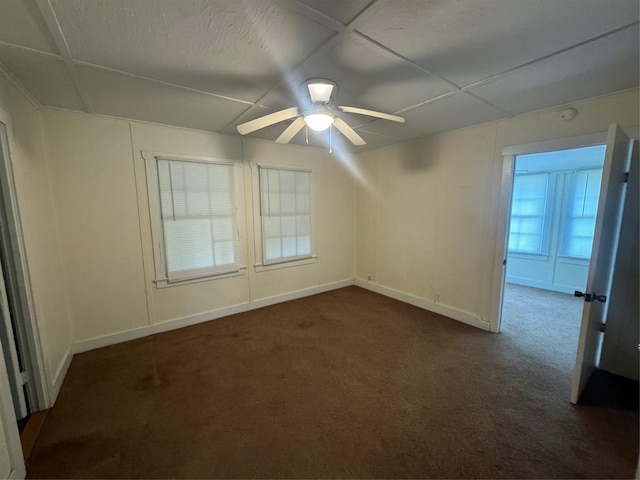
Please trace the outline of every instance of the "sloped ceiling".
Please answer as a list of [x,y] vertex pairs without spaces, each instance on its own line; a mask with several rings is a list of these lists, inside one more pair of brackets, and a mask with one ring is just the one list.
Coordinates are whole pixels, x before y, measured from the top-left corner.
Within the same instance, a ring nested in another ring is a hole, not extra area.
[[[361,150],[567,103],[639,86],[639,2],[635,0],[161,0],[0,0],[0,63],[42,105],[237,135],[236,125],[280,109],[301,104],[301,82],[314,76],[336,81],[335,103],[405,115],[405,125],[346,113],[342,116],[368,143]],[[286,122],[251,133],[258,138],[274,139],[288,126]],[[313,135],[310,143],[324,143],[327,137]],[[304,130],[292,142],[304,143]],[[334,141],[340,141],[340,134],[334,132]]]

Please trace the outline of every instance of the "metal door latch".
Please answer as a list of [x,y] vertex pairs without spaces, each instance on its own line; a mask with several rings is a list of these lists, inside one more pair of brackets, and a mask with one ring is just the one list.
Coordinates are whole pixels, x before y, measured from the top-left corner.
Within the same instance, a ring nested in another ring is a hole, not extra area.
[[574,290],[574,296],[579,297],[584,297],[584,301],[586,302],[599,301],[603,303],[605,303],[607,299],[607,295],[597,295],[595,292],[591,294],[592,293],[584,293],[576,290],[575,292]]

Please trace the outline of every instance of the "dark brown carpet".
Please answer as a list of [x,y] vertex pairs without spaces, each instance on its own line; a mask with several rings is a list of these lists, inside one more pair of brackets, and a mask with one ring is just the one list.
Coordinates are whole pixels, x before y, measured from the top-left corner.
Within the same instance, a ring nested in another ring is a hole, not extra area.
[[57,403],[49,414],[27,467],[29,477],[118,478],[307,477],[436,477],[440,478],[519,477],[633,477],[638,457],[638,414],[634,410],[572,405],[568,402],[572,374],[524,349],[508,335],[488,333],[356,287],[342,289],[75,356]]

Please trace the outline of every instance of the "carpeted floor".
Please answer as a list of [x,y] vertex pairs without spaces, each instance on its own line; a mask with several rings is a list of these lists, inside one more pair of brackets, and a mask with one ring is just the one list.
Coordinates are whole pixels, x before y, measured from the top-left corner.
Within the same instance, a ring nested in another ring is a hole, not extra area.
[[546,336],[551,359],[527,349],[506,321],[504,334],[491,334],[356,287],[350,287],[75,356],[55,407],[51,410],[27,466],[30,478],[239,478],[383,477],[388,478],[536,478],[633,477],[638,457],[638,411],[569,404],[571,373],[562,367],[567,352],[552,350],[555,335]]
[[565,371],[571,378],[575,364],[584,300],[567,294],[509,283],[505,283],[501,333],[516,345],[531,355],[537,356],[542,364]]

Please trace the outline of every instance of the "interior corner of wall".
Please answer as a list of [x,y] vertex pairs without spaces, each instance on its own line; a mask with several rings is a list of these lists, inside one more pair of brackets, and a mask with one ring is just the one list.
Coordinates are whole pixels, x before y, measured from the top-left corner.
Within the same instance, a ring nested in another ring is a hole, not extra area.
[[55,373],[51,376],[51,380],[49,390],[49,396],[47,408],[51,408],[55,403],[59,394],[73,357],[72,343],[67,349],[57,368],[55,369]]

